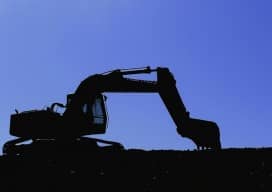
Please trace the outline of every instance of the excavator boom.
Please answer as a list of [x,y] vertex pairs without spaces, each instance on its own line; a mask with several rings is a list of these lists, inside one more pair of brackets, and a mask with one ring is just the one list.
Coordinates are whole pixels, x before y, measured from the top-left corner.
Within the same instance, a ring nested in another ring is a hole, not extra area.
[[[181,136],[186,137],[194,141],[195,144],[199,147],[214,148],[218,149],[221,148],[219,129],[217,125],[213,122],[195,119],[190,118],[187,110],[181,98],[176,86],[176,81],[168,68],[163,68],[151,69],[148,67],[143,69],[129,70],[116,70],[103,74],[94,75],[87,78],[80,84],[74,94],[73,99],[63,115],[66,116],[71,120],[77,115],[85,103],[94,99],[98,95],[105,92],[136,93],[159,93],[160,96],[177,127],[177,131]],[[151,81],[135,79],[124,77],[126,75],[148,73],[157,72],[157,81]],[[92,134],[90,129],[89,135]]]

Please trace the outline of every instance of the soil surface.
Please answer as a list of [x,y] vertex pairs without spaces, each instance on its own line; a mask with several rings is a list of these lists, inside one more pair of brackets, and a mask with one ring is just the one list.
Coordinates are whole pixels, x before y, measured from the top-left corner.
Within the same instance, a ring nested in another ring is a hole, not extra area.
[[51,152],[40,150],[37,152],[28,152],[18,155],[4,155],[0,157],[0,174],[2,191],[93,191],[201,191],[212,190],[221,191],[272,191],[272,148],[260,148],[224,149],[220,151],[180,151],[162,150],[148,151],[132,149],[126,150],[112,149],[108,148],[96,150],[81,147],[80,150],[76,149],[62,150]]

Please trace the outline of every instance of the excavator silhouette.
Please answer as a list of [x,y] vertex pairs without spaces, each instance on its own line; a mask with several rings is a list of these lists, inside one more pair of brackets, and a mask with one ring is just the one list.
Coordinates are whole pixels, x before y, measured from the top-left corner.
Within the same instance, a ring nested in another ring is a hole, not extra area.
[[[177,127],[177,132],[183,137],[191,139],[196,145],[198,149],[205,149],[220,150],[221,146],[219,128],[215,122],[191,118],[182,100],[176,87],[176,81],[169,69],[160,67],[153,69],[148,67],[144,68],[137,68],[133,69],[115,70],[100,74],[91,75],[81,82],[74,93],[67,95],[67,101],[66,105],[59,103],[54,103],[46,109],[26,111],[19,113],[17,110],[16,113],[11,115],[10,128],[10,134],[19,138],[4,143],[3,154],[20,154],[22,149],[23,143],[29,140],[34,144],[44,146],[49,146],[49,143],[55,142],[62,143],[85,142],[91,142],[95,148],[99,147],[98,142],[109,145],[105,147],[123,149],[125,149],[120,143],[98,139],[85,137],[87,135],[98,134],[102,134],[106,132],[108,118],[105,103],[107,97],[102,94],[106,92],[135,93],[158,93],[166,107]],[[139,74],[150,73],[157,72],[157,81],[151,81],[128,78],[124,76]],[[64,108],[63,114],[56,112],[56,106]]]

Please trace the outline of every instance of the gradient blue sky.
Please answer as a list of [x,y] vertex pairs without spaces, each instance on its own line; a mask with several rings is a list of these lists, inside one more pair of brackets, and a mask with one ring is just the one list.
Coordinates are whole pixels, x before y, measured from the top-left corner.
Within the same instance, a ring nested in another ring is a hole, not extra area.
[[[56,101],[65,103],[66,94],[73,92],[82,79],[93,73],[99,73],[113,69],[147,66],[155,67],[160,66],[169,67],[176,77],[177,85],[185,104],[193,117],[215,121],[220,127],[223,147],[265,147],[272,146],[271,136],[272,132],[271,110],[272,98],[271,82],[272,62],[271,52],[272,38],[272,3],[268,0],[132,0],[101,0],[97,1],[79,0],[46,0],[42,1],[32,0],[0,0],[0,82],[1,88],[0,121],[0,144],[9,139],[9,119],[15,108],[21,111],[33,109],[42,109]],[[180,137],[176,132],[176,128],[159,96],[155,94],[108,94],[109,127],[106,134],[98,137],[118,141],[124,144],[126,148],[157,149],[194,149],[195,147],[191,141]],[[148,75],[137,77],[151,79]]]

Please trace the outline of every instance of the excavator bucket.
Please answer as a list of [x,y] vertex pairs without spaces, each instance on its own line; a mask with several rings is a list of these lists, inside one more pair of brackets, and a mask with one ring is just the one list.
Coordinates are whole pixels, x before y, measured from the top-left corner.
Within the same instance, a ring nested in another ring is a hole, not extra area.
[[183,137],[186,137],[190,139],[196,144],[198,149],[200,148],[204,149],[204,148],[217,150],[222,148],[221,147],[220,134],[218,125],[215,122],[189,118],[189,119],[184,122],[184,127],[182,128],[178,128],[177,130],[179,134]]

